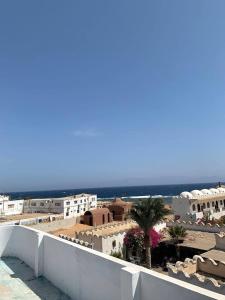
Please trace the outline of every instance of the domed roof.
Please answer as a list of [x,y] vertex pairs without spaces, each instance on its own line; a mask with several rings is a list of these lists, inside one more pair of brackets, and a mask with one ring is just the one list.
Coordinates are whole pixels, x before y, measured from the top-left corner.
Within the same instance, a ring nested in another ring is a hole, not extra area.
[[221,187],[216,189],[221,193],[225,193],[225,188]]
[[86,215],[92,214],[92,216],[94,216],[106,214],[110,213],[109,209],[107,208],[99,208],[89,211],[87,211],[83,214]]
[[212,195],[212,192],[208,189],[202,189],[201,192],[205,195]]
[[211,188],[210,191],[214,194],[219,194],[221,192],[219,190],[215,188]]
[[203,196],[203,193],[201,191],[197,190],[193,190],[192,192],[191,190],[191,193],[194,197],[199,196]]
[[116,198],[112,201],[112,205],[125,206],[129,205],[128,204],[128,203],[124,201],[120,198]]
[[187,191],[183,192],[180,194],[180,197],[185,198],[192,199],[193,197],[193,195],[189,192],[185,192]]

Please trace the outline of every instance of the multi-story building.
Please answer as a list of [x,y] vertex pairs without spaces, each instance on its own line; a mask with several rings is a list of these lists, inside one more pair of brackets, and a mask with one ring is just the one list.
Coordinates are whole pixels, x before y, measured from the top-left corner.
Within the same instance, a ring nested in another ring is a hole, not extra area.
[[194,190],[190,192],[182,192],[179,196],[173,197],[172,202],[172,206],[175,216],[184,220],[195,220],[203,218],[204,215],[208,215],[211,218],[219,219],[221,216],[225,215],[225,188],[221,187],[216,188],[207,189],[199,190]]
[[75,195],[67,197],[59,198],[36,199],[22,200],[10,200],[9,196],[0,195],[0,215],[13,215],[25,213],[46,213],[63,214],[65,218],[69,218],[78,216],[83,215],[85,211],[95,209],[97,206],[97,195],[83,194],[78,194],[80,195]]
[[58,198],[36,199],[24,200],[24,213],[52,213],[63,214],[65,218],[69,218],[79,216],[85,213],[85,211],[95,209],[97,206],[97,195],[84,194],[75,195],[66,197]]

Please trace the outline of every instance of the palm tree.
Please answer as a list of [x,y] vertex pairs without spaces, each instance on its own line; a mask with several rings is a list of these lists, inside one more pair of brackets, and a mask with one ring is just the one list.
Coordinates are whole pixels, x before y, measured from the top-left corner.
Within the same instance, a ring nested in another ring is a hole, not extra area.
[[144,233],[145,256],[145,263],[147,268],[151,268],[151,248],[150,231],[156,223],[162,219],[167,213],[168,215],[168,211],[164,206],[163,199],[161,198],[151,198],[142,200],[135,204],[131,210],[130,214],[132,219],[136,222],[143,231]]

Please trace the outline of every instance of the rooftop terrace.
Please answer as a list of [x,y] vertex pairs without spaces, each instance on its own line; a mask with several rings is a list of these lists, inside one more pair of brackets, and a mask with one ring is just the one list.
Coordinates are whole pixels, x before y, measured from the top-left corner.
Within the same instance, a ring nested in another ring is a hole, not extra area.
[[32,269],[19,259],[12,257],[6,257],[0,260],[0,296],[1,300],[17,299],[18,300],[35,300],[39,299],[58,300],[69,300],[70,298],[64,294],[47,280],[43,277],[36,278]]
[[[59,296],[64,300],[67,294],[71,299],[78,300],[159,300],[170,298],[174,300],[198,300],[217,299],[224,300],[224,296],[219,294],[164,275],[132,264],[59,238],[24,226],[8,225],[0,225],[0,257],[2,258],[0,269],[2,274],[0,283],[1,293],[1,300],[4,291],[6,299],[36,299],[50,299],[51,295],[54,295],[54,300]],[[7,293],[12,293],[13,297],[7,297]],[[11,259],[17,257],[19,260]],[[20,261],[25,262],[22,265]]]

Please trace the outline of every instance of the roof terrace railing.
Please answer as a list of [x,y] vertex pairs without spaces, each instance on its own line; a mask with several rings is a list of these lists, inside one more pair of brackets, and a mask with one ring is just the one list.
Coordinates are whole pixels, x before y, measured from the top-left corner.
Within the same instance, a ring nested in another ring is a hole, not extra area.
[[161,300],[170,298],[174,300],[193,300],[224,299],[224,296],[198,287],[153,271],[132,264],[93,250],[73,243],[40,231],[22,226],[10,225],[0,225],[0,256],[11,256],[19,258],[34,270],[35,276],[43,276],[73,299],[88,300]]

